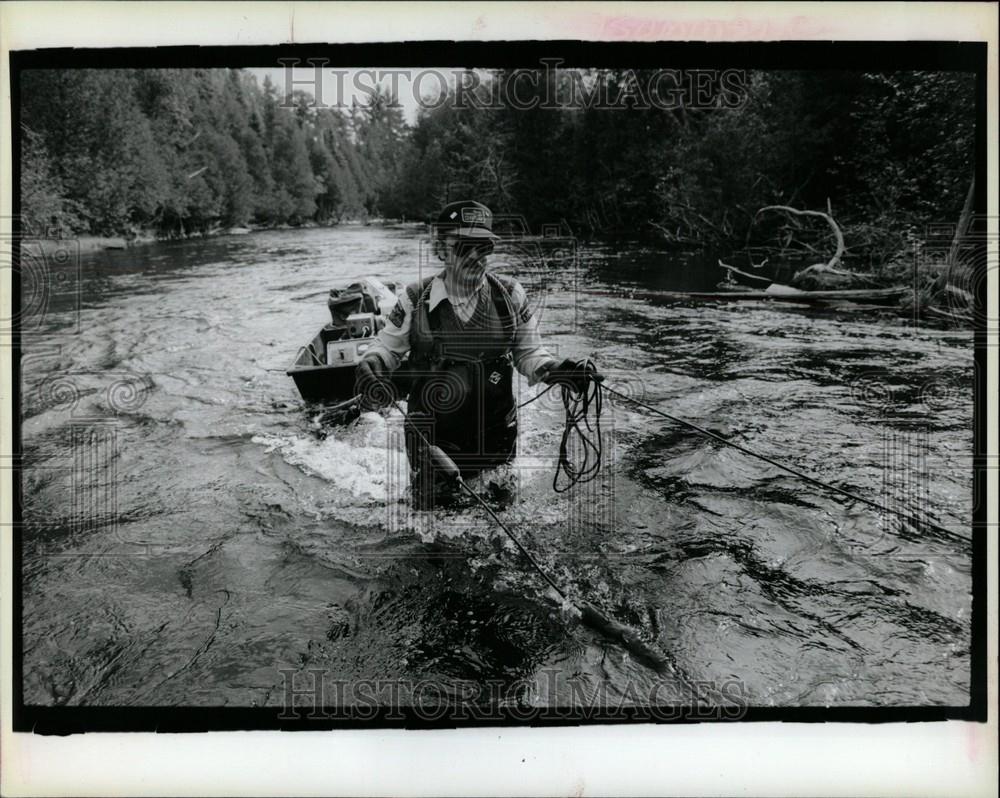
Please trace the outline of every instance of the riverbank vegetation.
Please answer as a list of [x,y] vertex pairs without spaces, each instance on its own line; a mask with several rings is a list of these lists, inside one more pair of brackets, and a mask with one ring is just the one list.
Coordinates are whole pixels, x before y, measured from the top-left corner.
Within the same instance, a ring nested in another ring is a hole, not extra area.
[[[950,72],[867,73],[834,71],[742,72],[736,85],[713,79],[702,84],[698,101],[644,109],[641,87],[650,85],[650,72],[619,70],[582,73],[588,86],[599,83],[607,98],[629,98],[613,110],[598,108],[583,95],[556,108],[475,107],[487,103],[456,103],[454,93],[407,124],[393,97],[380,90],[349,109],[316,108],[302,91],[286,97],[242,70],[35,70],[22,73],[21,213],[31,228],[64,234],[182,236],[235,227],[322,224],[377,218],[426,220],[446,201],[472,195],[501,214],[519,214],[535,230],[548,223],[578,237],[646,239],[664,246],[709,249],[743,270],[781,262],[794,272],[830,257],[838,243],[823,217],[761,210],[776,206],[827,214],[844,238],[836,267],[882,280],[914,259],[926,230],[935,225],[956,224],[970,196],[974,167],[975,78],[970,74]],[[527,103],[580,82],[581,72],[547,70],[519,84],[517,97]],[[477,89],[481,97],[492,96],[492,85],[511,76],[496,71]]]

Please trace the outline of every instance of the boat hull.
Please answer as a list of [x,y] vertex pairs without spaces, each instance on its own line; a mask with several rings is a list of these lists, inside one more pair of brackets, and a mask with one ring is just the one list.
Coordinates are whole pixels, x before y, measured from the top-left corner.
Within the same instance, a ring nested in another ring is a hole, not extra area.
[[[308,402],[322,402],[326,403],[341,402],[355,397],[355,384],[357,365],[366,350],[376,338],[343,339],[341,330],[324,327],[308,344],[300,349],[286,374],[292,378],[302,398]],[[331,342],[338,344],[339,363],[333,365],[327,364],[327,347]]]
[[[391,311],[396,301],[395,284],[385,284],[373,278],[365,278],[359,283],[348,287],[347,292],[356,290],[359,296],[363,293],[375,299],[376,307],[362,305],[348,311],[346,317],[340,319],[331,305],[334,321],[320,329],[310,342],[299,349],[286,374],[292,378],[299,393],[306,402],[324,405],[324,416],[332,418],[344,411],[356,411],[359,404],[355,389],[358,365],[366,352],[374,343],[383,318]],[[392,377],[401,395],[405,395],[407,379],[404,370],[398,370]],[[331,293],[331,303],[344,300],[344,292]],[[352,301],[358,297],[351,295],[347,301]]]
[[[292,365],[285,372],[292,378],[302,398],[307,402],[336,406],[343,405],[346,410],[357,405],[355,385],[358,364],[364,353],[375,341],[374,337],[347,339],[341,338],[338,331],[323,328],[308,344],[300,349]],[[408,392],[411,379],[405,363],[391,375],[398,396],[405,397]],[[337,365],[329,365],[323,362],[321,355],[331,341],[336,343],[338,354],[344,362]]]
[[351,399],[355,396],[354,387],[356,367],[352,366],[345,367],[324,367],[306,368],[288,372],[292,377],[301,396],[306,402],[340,402]]

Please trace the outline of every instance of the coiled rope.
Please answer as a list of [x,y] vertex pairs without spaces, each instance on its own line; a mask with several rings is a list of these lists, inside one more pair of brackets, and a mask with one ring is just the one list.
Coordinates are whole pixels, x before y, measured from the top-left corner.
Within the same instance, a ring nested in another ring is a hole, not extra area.
[[[530,399],[518,405],[519,409],[539,399],[555,387],[560,388],[565,414],[565,423],[560,444],[556,472],[553,479],[553,490],[558,493],[566,492],[576,485],[589,482],[596,478],[600,471],[603,454],[603,436],[601,430],[601,418],[603,406],[602,378],[592,360],[586,359],[579,370],[573,373],[577,376],[587,375],[586,387],[582,392],[574,391],[568,381],[557,380]],[[593,426],[591,422],[591,408],[593,408]],[[571,460],[575,455],[577,462]]]

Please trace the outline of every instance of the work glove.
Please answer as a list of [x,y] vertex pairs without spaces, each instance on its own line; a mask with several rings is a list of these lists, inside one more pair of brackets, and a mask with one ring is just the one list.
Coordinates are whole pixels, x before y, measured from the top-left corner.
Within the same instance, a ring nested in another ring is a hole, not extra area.
[[566,386],[573,394],[582,394],[586,392],[591,382],[603,383],[604,377],[598,371],[592,360],[588,358],[575,359],[567,358],[551,367],[542,378],[545,383],[555,385]]
[[380,357],[374,355],[361,360],[356,370],[355,385],[355,393],[359,396],[361,405],[364,410],[377,410],[390,404],[397,399],[395,388],[391,379],[391,373]]

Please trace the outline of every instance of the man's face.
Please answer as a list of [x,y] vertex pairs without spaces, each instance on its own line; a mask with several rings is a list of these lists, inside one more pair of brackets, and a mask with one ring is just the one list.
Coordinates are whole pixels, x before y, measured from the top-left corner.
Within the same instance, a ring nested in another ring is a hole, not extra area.
[[479,277],[485,269],[485,258],[493,249],[492,242],[480,239],[475,239],[446,235],[444,239],[446,254],[445,262],[448,269],[464,276]]

